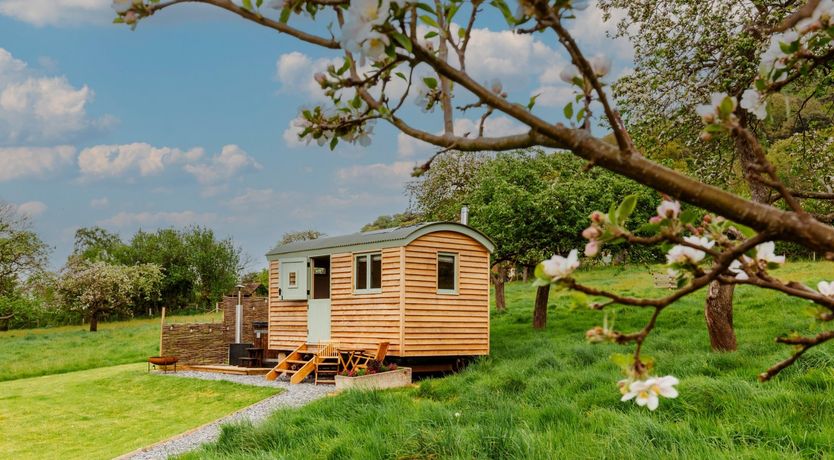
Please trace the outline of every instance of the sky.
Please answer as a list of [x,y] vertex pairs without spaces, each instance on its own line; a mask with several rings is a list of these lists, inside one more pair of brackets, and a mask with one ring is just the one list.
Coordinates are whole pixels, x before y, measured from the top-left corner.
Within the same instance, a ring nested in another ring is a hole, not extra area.
[[[298,140],[294,122],[300,110],[326,101],[311,76],[339,57],[336,52],[320,50],[210,6],[187,4],[174,6],[142,21],[135,31],[114,23],[109,0],[0,0],[0,198],[30,217],[36,232],[52,247],[51,266],[60,267],[72,249],[74,232],[80,227],[101,226],[128,239],[138,230],[201,225],[213,229],[219,237],[232,237],[252,259],[250,271],[266,266],[265,254],[285,232],[313,228],[332,236],[355,232],[380,215],[405,211],[409,201],[403,190],[413,166],[426,160],[435,150],[382,124],[376,124],[370,147],[341,143],[334,151]],[[511,100],[526,104],[532,95],[539,94],[534,112],[555,122],[563,121],[561,108],[573,97],[573,90],[557,77],[568,61],[552,34],[521,35],[510,32],[500,18],[489,16],[474,32],[466,68],[480,82],[501,81]],[[601,31],[612,28],[594,6],[580,13],[569,26],[588,56],[603,52],[615,62],[609,81],[630,70],[634,54],[625,39],[611,40]],[[418,128],[440,131],[439,112],[424,114],[413,104],[403,112]],[[523,131],[519,124],[503,116],[490,117],[485,135],[502,135]],[[455,120],[456,135],[472,131],[480,114],[466,114]],[[323,23],[295,17],[290,21],[312,30],[323,30]]]

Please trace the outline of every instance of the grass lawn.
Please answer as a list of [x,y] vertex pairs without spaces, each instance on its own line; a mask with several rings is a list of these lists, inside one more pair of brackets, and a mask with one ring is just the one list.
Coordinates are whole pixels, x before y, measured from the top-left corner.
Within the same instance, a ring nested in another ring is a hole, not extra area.
[[[83,325],[37,329],[15,330],[0,332],[0,350],[4,351],[0,364],[0,382],[30,377],[97,368],[144,361],[147,357],[158,354],[159,326],[159,319],[135,319],[137,320],[107,323],[100,323],[98,332],[92,333]],[[180,322],[222,321],[222,315],[212,313],[194,316],[175,316],[165,321]]]
[[[724,354],[711,353],[703,317],[703,294],[683,300],[662,314],[656,331],[645,344],[645,354],[657,358],[657,374],[680,377],[680,398],[662,401],[656,413],[619,400],[616,382],[621,376],[609,357],[614,353],[629,353],[633,348],[607,344],[590,345],[584,341],[584,331],[602,322],[601,313],[587,310],[569,311],[567,294],[553,292],[546,331],[531,330],[533,287],[518,283],[508,287],[509,312],[492,315],[492,353],[457,375],[421,382],[417,388],[365,393],[349,392],[333,398],[325,398],[300,409],[282,411],[257,428],[228,426],[218,442],[186,458],[351,458],[376,459],[470,458],[531,459],[569,458],[831,458],[834,451],[834,353],[829,345],[809,352],[800,362],[767,384],[757,383],[756,375],[777,360],[788,356],[789,348],[773,343],[773,337],[787,331],[816,332],[812,318],[793,314],[809,304],[774,293],[744,287],[737,290],[735,315],[740,351]],[[651,286],[651,278],[644,267],[625,270],[607,269],[577,273],[581,281],[637,295],[664,293]],[[791,263],[779,271],[786,277],[810,283],[834,277],[830,264]],[[642,327],[649,312],[621,308],[616,316],[617,329],[628,330]]]
[[278,389],[239,385],[227,382],[177,378],[147,374],[145,364],[130,364],[0,383],[0,458],[9,459],[71,458],[86,459],[100,459],[111,458],[154,443],[203,424],[277,393]]

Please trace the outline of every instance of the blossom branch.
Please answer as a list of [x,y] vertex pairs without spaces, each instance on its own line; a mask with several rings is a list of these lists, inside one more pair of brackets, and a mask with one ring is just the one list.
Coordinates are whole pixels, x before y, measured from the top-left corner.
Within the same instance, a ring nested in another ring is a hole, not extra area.
[[825,331],[813,337],[780,337],[775,340],[778,343],[788,344],[797,346],[798,350],[793,353],[790,357],[777,363],[769,368],[758,376],[759,381],[765,382],[769,380],[791,365],[808,350],[816,346],[824,343],[830,340],[834,339],[834,331]]

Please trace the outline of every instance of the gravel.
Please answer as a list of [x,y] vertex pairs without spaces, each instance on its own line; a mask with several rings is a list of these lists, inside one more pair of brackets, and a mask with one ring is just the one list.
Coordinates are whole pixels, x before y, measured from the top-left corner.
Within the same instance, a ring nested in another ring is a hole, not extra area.
[[262,375],[232,375],[191,371],[183,371],[175,373],[159,374],[182,378],[195,378],[207,380],[223,380],[248,385],[283,388],[285,391],[196,429],[182,434],[176,437],[131,453],[120,458],[135,460],[158,459],[165,459],[171,456],[179,455],[198,448],[205,443],[214,441],[220,436],[220,425],[248,420],[254,423],[261,422],[278,409],[290,407],[299,407],[320,398],[333,391],[333,387],[328,385],[316,385],[311,383],[291,384],[286,381],[269,381]]

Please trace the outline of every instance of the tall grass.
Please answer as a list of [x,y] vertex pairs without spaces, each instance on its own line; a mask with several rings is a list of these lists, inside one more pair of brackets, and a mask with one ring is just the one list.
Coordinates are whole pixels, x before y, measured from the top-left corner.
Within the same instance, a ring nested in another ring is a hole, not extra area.
[[[299,410],[283,410],[258,427],[235,425],[225,427],[220,440],[186,458],[272,458],[375,459],[470,458],[521,459],[570,458],[829,458],[834,450],[834,354],[829,346],[816,349],[773,381],[760,385],[755,375],[791,350],[773,343],[773,337],[790,330],[816,331],[812,318],[796,314],[807,307],[807,303],[771,292],[744,288],[737,289],[735,312],[739,352],[720,354],[710,352],[704,324],[702,295],[681,300],[661,316],[656,333],[646,342],[645,351],[657,360],[657,373],[679,376],[681,397],[663,401],[656,413],[621,401],[615,383],[620,377],[609,355],[630,352],[631,348],[610,344],[588,345],[583,339],[585,330],[602,322],[600,312],[570,309],[567,293],[553,292],[546,331],[531,330],[533,287],[515,282],[507,288],[509,308],[506,313],[492,313],[491,353],[457,375],[420,382],[416,388],[371,393],[351,392],[317,401]],[[664,291],[653,288],[646,268],[588,270],[577,275],[582,281],[635,295],[662,295]],[[781,270],[788,278],[811,283],[834,275],[826,264],[796,263]],[[616,311],[616,327],[627,331],[643,326],[649,312],[621,308]]]
[[[98,332],[89,332],[87,326],[66,326],[51,328],[19,330],[0,332],[0,381],[5,381],[23,378],[89,369],[143,361],[149,356],[158,354],[159,326],[159,319],[138,319],[129,321],[101,323]],[[165,321],[182,322],[222,321],[222,316],[211,314],[171,317]]]

